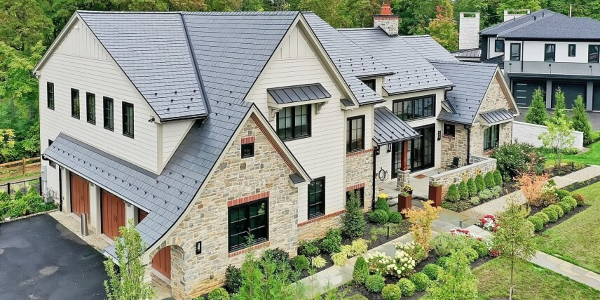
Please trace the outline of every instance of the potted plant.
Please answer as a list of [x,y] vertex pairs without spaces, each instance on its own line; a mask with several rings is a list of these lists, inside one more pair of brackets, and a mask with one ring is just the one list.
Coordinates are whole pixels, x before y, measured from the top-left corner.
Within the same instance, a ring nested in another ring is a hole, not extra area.
[[407,184],[402,187],[402,192],[405,192],[411,195],[412,195],[413,191],[413,187],[411,185]]
[[406,215],[402,212],[406,209],[407,210],[411,209],[412,205],[412,194],[404,190],[403,190],[399,193],[398,198],[398,211],[402,214],[405,219]]
[[436,207],[440,207],[442,202],[442,186],[438,183],[433,183],[429,185],[429,200],[431,200],[434,202],[434,206]]

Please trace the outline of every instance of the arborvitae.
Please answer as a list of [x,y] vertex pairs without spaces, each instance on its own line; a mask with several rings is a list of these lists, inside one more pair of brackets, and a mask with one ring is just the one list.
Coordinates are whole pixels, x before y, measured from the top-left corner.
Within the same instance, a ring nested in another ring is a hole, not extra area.
[[585,106],[583,102],[583,98],[581,94],[579,94],[576,99],[573,107],[572,124],[574,130],[583,132],[585,146],[593,142],[591,137],[592,131],[592,125],[588,119],[588,115],[586,111]]
[[545,125],[549,118],[546,108],[546,104],[543,93],[540,88],[539,88],[534,91],[533,95],[533,99],[528,111],[527,112],[525,117],[525,121],[532,124]]

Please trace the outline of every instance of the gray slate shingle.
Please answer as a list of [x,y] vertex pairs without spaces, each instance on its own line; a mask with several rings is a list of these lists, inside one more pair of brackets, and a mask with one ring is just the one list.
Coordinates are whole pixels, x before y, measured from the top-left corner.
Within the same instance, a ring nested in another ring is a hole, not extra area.
[[277,104],[288,104],[298,102],[322,99],[326,99],[331,97],[330,93],[319,83],[309,84],[267,89],[267,91]]
[[410,126],[405,122],[399,118],[387,107],[378,107],[374,109],[374,135],[373,139],[377,145],[382,145],[391,143],[415,138],[420,135]]
[[538,18],[544,17],[552,14],[556,14],[555,12],[545,9],[543,9],[532,13],[528,15],[526,15],[501,23],[491,26],[480,31],[480,35],[490,35],[494,36],[500,33],[522,25],[530,21],[534,16]]
[[453,61],[457,61],[454,55],[453,55],[430,36],[428,35],[419,35],[415,36],[400,36],[400,38],[410,45],[414,50],[424,58],[428,60],[436,60]]
[[498,33],[497,37],[508,39],[530,39],[553,40],[562,40],[566,39],[573,40],[600,40],[600,22],[591,18],[571,17],[556,13],[532,20],[534,18],[529,16],[530,20],[524,24],[502,32]]

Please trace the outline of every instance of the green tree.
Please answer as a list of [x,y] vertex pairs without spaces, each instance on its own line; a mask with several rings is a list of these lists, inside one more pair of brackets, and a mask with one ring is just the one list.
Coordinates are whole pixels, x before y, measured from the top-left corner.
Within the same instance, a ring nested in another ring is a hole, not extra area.
[[572,118],[573,126],[572,126],[574,130],[583,132],[584,142],[585,145],[592,143],[592,137],[591,139],[592,129],[592,125],[588,119],[588,115],[586,111],[585,106],[583,102],[583,98],[581,94],[579,94],[574,102]]
[[305,11],[312,11],[328,23],[335,28],[347,27],[350,23],[346,16],[340,13],[342,10],[345,0],[298,0],[297,4],[294,5],[294,9]]
[[15,49],[27,52],[41,41],[47,45],[51,40],[51,34],[53,25],[49,17],[48,18],[36,0],[0,0],[0,25],[0,41]]
[[549,117],[546,108],[546,103],[544,99],[543,93],[540,88],[539,88],[534,91],[531,105],[525,116],[525,121],[532,124],[545,125]]
[[427,295],[422,299],[427,300],[445,300],[449,299],[458,300],[473,300],[478,299],[477,282],[477,278],[472,272],[468,259],[462,251],[456,251],[447,259],[445,267],[440,272],[438,280],[427,289]]
[[362,28],[367,27],[371,27],[373,23],[373,15],[379,13],[380,5],[380,1],[368,0],[344,0],[343,5],[343,13],[349,21],[349,26]]
[[11,129],[0,129],[0,162],[1,162],[5,161],[5,157],[7,152],[14,148],[15,143],[14,140],[14,131]]
[[129,226],[124,226],[119,228],[120,236],[115,239],[115,247],[118,266],[118,271],[113,261],[109,259],[104,262],[105,268],[109,279],[104,282],[106,293],[109,300],[144,300],[154,297],[154,292],[149,284],[143,282],[145,269],[141,261],[141,257],[144,253],[146,249],[139,233],[135,227],[133,220],[129,220]]
[[351,191],[349,200],[346,204],[346,212],[342,218],[343,224],[343,231],[344,235],[352,239],[357,238],[363,235],[366,227],[366,222],[361,211],[360,206],[359,193],[355,191]]
[[391,4],[393,13],[400,16],[399,31],[400,34],[428,34],[428,26],[431,21],[437,17],[436,7],[441,6],[443,11],[451,11],[452,7],[452,1],[448,0],[424,0],[420,1],[408,0],[392,0]]
[[495,24],[502,22],[503,18],[500,18],[496,12],[496,9],[499,4],[499,0],[454,0],[454,16],[456,21],[459,22],[459,18],[460,12],[480,12],[481,29],[486,28]]
[[568,119],[564,118],[555,118],[551,121],[547,121],[547,132],[541,134],[538,138],[543,144],[545,148],[553,149],[556,154],[556,165],[559,169],[561,165],[562,155],[563,151],[567,149],[572,148],[574,143],[574,137],[572,133],[572,127],[571,123]]
[[459,36],[457,28],[456,23],[453,18],[452,8],[450,6],[449,11],[444,11],[444,7],[438,6],[436,9],[438,13],[435,19],[430,22],[428,28],[429,34],[441,45],[449,51],[453,51],[458,50],[458,36]]
[[560,87],[556,90],[555,95],[555,111],[553,117],[553,121],[557,121],[559,119],[567,118],[566,103],[564,92],[562,91]]

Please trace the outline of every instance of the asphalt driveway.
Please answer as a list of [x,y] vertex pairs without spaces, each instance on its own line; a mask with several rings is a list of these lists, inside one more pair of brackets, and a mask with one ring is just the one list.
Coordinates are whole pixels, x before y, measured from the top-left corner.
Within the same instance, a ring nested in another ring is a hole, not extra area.
[[103,265],[104,257],[97,251],[48,215],[42,215],[31,218],[0,225],[0,299],[19,300],[23,299],[56,300],[90,300],[106,298],[102,282],[107,278]]

